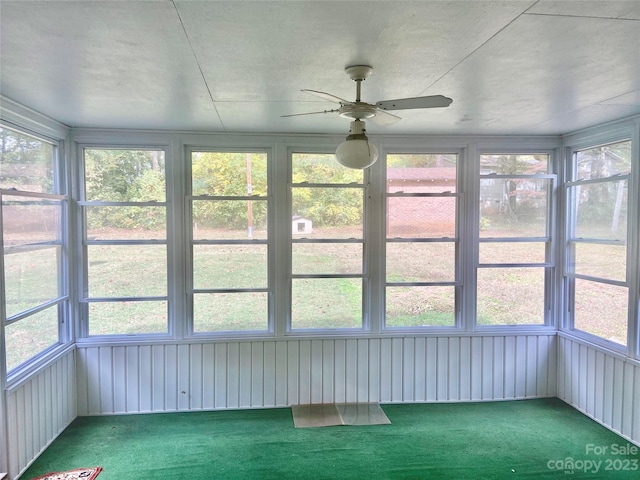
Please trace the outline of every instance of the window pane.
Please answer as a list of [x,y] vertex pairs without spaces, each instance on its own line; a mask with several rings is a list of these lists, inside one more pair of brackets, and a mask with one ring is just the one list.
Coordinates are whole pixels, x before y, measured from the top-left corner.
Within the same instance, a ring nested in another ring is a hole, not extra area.
[[60,232],[62,205],[62,201],[5,195],[2,199],[2,231],[4,246],[27,245],[40,242],[55,242],[60,240]]
[[548,173],[549,169],[549,156],[546,154],[487,154],[480,156],[480,171],[481,175],[497,174],[498,175],[531,175],[544,173]]
[[166,247],[162,245],[89,245],[88,250],[88,266],[89,296],[94,297],[128,297],[161,296],[167,295],[167,262]]
[[626,281],[626,246],[575,243],[575,263],[569,266],[569,271],[574,273],[620,281]]
[[455,326],[455,287],[386,287],[386,327],[392,327]]
[[387,191],[391,193],[397,192],[412,193],[433,193],[456,192],[456,170],[457,154],[417,154],[393,155],[387,155]]
[[294,243],[292,246],[292,270],[294,274],[357,274],[362,272],[363,266],[363,248],[362,244],[340,243]]
[[292,229],[297,229],[300,222],[307,221],[312,233],[303,233],[302,237],[327,238],[362,238],[363,224],[363,190],[359,188],[351,188],[338,187],[334,188],[292,188],[292,208],[294,225]]
[[592,238],[626,240],[627,224],[628,180],[620,180],[569,187],[569,193],[574,202],[573,207],[575,218],[575,228],[574,237],[579,238]]
[[456,197],[390,197],[387,203],[387,238],[424,238],[455,237]]
[[7,372],[21,364],[53,345],[57,344],[59,340],[58,333],[58,307],[56,305],[10,324],[5,327],[5,334],[7,361]]
[[479,263],[484,264],[494,264],[507,263],[511,264],[522,263],[545,263],[545,252],[546,244],[542,242],[481,242],[479,245]]
[[477,272],[477,324],[482,325],[519,325],[544,324],[544,268],[479,268]]
[[336,184],[363,183],[363,170],[350,169],[339,164],[336,159],[334,154],[304,153],[294,153],[292,156],[292,179],[293,183],[329,183]]
[[350,278],[324,278],[320,279],[292,279],[292,329],[323,329],[346,328],[362,328],[362,280]]
[[480,234],[481,238],[496,237],[514,237],[535,236],[542,237],[546,236],[548,204],[548,193],[550,186],[550,179],[510,179],[498,178],[490,179],[480,178]]
[[455,244],[451,242],[443,243],[436,242],[422,243],[400,243],[388,242],[386,248],[386,264],[387,282],[434,282],[455,281]]
[[198,289],[231,288],[266,288],[268,284],[268,250],[267,245],[193,245],[193,273],[194,288]]
[[5,247],[4,261],[5,265],[6,312],[8,318],[28,309],[35,307],[60,296],[60,290],[58,282],[60,268],[61,246],[56,246],[41,248],[28,247],[9,249]]
[[243,292],[239,293],[194,294],[194,332],[247,331],[264,331],[268,329],[268,294],[264,292]]
[[193,236],[194,240],[258,239],[267,239],[267,202],[263,200],[196,200],[192,202]]
[[237,196],[258,195],[263,196],[267,194],[267,153],[232,152],[192,152],[192,195],[197,196],[201,195],[216,196]]
[[576,171],[575,180],[582,180],[600,178],[605,178],[619,174],[628,174],[631,170],[631,141],[624,141],[617,143],[591,148],[584,150],[575,153]]
[[159,201],[164,202],[166,198],[165,191],[165,160],[163,151],[113,149],[115,150],[91,149],[84,149],[85,184],[85,199],[90,200],[140,202]]
[[55,147],[51,144],[27,135],[21,134],[0,126],[0,188],[7,189],[14,188],[18,190],[42,193],[55,193],[54,172]]
[[103,207],[85,206],[87,226],[87,238],[93,240],[119,240],[166,239],[166,210],[165,206],[153,207],[115,206]]
[[575,298],[574,327],[578,329],[623,345],[627,345],[628,307],[628,288],[580,279],[575,279]]
[[168,307],[166,301],[120,301],[118,302],[101,302],[89,303],[88,307],[89,313],[89,335],[147,334],[168,333]]

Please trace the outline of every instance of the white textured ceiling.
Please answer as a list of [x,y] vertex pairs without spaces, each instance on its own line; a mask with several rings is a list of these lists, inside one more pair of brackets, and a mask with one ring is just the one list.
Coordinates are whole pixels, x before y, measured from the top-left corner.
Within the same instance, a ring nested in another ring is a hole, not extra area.
[[440,93],[454,99],[450,108],[402,111],[403,120],[386,128],[368,122],[369,133],[526,134],[559,134],[640,113],[640,1],[299,1],[28,1],[0,1],[0,94],[73,127],[129,128],[242,132],[341,133],[348,131],[348,121],[334,114],[281,118],[283,114],[325,110],[336,106],[299,91],[303,88],[321,90],[354,101],[355,85],[344,72],[346,65],[372,64],[374,73],[363,85],[362,99],[367,102]]

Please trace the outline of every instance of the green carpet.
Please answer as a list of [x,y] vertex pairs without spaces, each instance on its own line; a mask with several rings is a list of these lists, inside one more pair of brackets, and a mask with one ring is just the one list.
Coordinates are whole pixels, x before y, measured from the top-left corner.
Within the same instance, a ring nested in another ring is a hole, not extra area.
[[[289,408],[276,409],[87,417],[78,417],[21,478],[28,479],[50,471],[59,471],[90,465],[105,468],[97,480],[192,479],[449,479],[590,478],[639,479],[640,454],[630,455],[620,452],[629,443],[555,398],[521,401],[482,403],[382,405],[391,425],[349,426],[295,429]],[[575,462],[574,474],[565,472],[563,463],[570,456]],[[589,445],[608,449],[602,456],[586,450]]]

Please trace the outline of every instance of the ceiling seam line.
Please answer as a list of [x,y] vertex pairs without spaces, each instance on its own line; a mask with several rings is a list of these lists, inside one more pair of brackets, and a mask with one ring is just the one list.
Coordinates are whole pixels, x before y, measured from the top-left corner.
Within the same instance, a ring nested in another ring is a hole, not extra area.
[[557,14],[534,12],[524,12],[523,15],[539,16],[558,17],[566,18],[587,19],[617,20],[621,21],[640,22],[640,17],[639,19],[631,18],[609,17],[600,16],[580,15],[561,14]]
[[182,28],[191,51],[209,96],[213,107],[220,122],[224,131],[227,130],[216,106],[216,104],[200,63],[194,50],[193,45],[190,39],[187,31],[178,9],[176,4],[174,0],[172,0],[172,4],[177,15],[179,21]]
[[508,27],[523,15],[531,8],[540,1],[539,0],[534,3],[530,5],[505,25],[498,30],[494,33],[487,39],[474,49],[456,64],[435,80],[422,91],[419,96],[423,95],[431,88],[469,58],[475,53]]

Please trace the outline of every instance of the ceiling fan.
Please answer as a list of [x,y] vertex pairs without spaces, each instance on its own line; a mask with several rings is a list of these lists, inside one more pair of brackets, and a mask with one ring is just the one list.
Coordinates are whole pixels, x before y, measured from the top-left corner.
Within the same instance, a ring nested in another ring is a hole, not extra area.
[[363,120],[368,119],[380,125],[389,125],[401,120],[401,117],[389,112],[398,110],[447,107],[452,103],[452,99],[441,95],[416,97],[379,101],[374,104],[366,103],[361,100],[361,83],[372,73],[373,67],[366,65],[355,65],[346,67],[345,71],[356,84],[356,101],[350,101],[322,91],[303,89],[302,91],[332,102],[339,104],[339,108],[314,112],[284,115],[281,117],[288,117],[332,113],[338,113],[341,117],[353,119],[351,123],[350,134],[335,152],[339,163],[351,168],[365,168],[373,164],[377,159],[377,150],[375,146],[369,143],[366,134],[365,125]]

